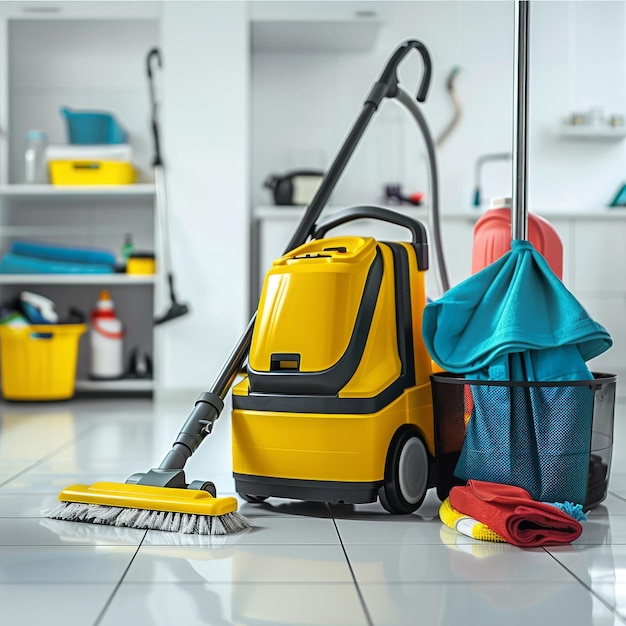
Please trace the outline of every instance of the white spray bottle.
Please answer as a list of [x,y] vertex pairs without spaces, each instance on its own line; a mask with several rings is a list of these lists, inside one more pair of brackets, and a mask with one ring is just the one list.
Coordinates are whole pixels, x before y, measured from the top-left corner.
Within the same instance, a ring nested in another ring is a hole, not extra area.
[[124,330],[121,320],[117,317],[110,293],[106,290],[102,290],[95,307],[92,311],[90,317],[90,337],[91,357],[90,378],[95,379],[115,379],[120,378],[124,375],[123,354],[123,344]]

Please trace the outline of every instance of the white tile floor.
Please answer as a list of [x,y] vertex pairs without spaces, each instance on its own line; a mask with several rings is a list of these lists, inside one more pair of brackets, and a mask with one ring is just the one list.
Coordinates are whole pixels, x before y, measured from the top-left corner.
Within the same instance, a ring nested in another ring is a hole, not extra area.
[[[591,514],[580,539],[569,547],[523,550],[509,545],[482,543],[457,535],[438,521],[438,500],[432,492],[416,515],[393,517],[376,504],[353,507],[312,504],[274,499],[258,506],[242,503],[240,510],[253,524],[251,531],[226,537],[193,536],[74,523],[43,518],[39,511],[54,502],[61,488],[76,482],[88,484],[100,480],[124,481],[129,474],[158,465],[192,406],[193,396],[188,403],[153,403],[145,400],[75,401],[59,404],[0,404],[0,623],[15,626],[200,625],[404,625],[479,625],[565,624],[569,626],[626,624],[626,457],[620,444],[626,405],[618,402],[616,410],[616,439],[609,498]],[[214,480],[221,495],[232,493],[229,416],[226,410],[211,436],[188,463],[188,479]]]

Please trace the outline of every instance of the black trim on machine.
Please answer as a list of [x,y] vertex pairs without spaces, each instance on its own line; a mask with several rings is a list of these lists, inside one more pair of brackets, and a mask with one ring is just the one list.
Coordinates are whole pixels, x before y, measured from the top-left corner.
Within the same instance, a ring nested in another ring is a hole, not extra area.
[[402,379],[398,378],[388,387],[379,394],[369,398],[341,398],[337,396],[311,395],[291,395],[252,393],[246,396],[232,395],[233,409],[274,412],[303,413],[334,414],[369,414],[377,412],[399,397],[406,388]]
[[410,272],[407,250],[402,244],[391,242],[385,242],[393,252],[395,274],[394,272],[396,303],[396,324],[399,355],[402,366],[400,378],[404,380],[406,387],[414,386],[415,382],[415,370],[413,340],[411,295]]
[[279,478],[233,473],[235,480],[236,493],[258,496],[289,498],[317,502],[330,502],[360,504],[374,502],[378,496],[378,491],[384,481],[364,482],[351,482],[325,481]]

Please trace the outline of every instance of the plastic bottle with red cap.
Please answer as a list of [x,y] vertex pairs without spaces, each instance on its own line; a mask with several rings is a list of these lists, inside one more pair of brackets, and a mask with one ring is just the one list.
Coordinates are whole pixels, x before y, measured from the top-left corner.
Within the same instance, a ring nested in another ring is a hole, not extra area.
[[91,379],[118,379],[124,375],[123,349],[124,330],[122,322],[117,316],[110,293],[106,290],[102,290],[95,307],[90,314],[90,345],[91,349],[90,374]]
[[[512,198],[508,197],[492,198],[490,209],[484,212],[475,224],[473,232],[472,267],[472,275],[498,259],[511,249],[512,229]],[[539,253],[545,258],[554,273],[562,280],[563,274],[563,246],[562,241],[555,227],[544,218],[529,211],[528,216],[528,239]]]

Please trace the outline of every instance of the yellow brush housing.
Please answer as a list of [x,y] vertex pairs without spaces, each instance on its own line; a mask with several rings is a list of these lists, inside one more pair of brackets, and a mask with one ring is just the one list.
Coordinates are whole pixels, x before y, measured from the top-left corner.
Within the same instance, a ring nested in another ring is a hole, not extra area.
[[118,507],[212,516],[222,516],[237,510],[237,499],[229,496],[217,498],[205,491],[194,489],[182,489],[132,484],[125,484],[106,482],[99,482],[92,485],[77,484],[69,486],[62,491],[59,496],[59,501]]
[[[233,389],[232,439],[233,443],[233,469],[238,493],[262,499],[270,495],[309,500],[356,502],[374,502],[389,472],[391,442],[409,434],[423,443],[423,457],[435,458],[431,386],[432,362],[422,341],[421,322],[425,303],[425,268],[419,268],[420,247],[412,243],[381,243],[371,238],[344,236],[311,241],[275,261],[265,278],[249,355],[248,375]],[[427,463],[424,485],[430,486]]]

